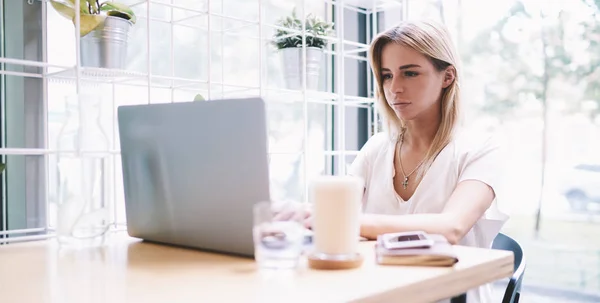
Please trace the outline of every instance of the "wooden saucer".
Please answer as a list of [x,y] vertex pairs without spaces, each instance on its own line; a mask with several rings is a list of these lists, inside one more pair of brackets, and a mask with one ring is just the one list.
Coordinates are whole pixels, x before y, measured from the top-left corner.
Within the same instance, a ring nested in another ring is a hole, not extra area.
[[307,256],[309,268],[324,270],[337,270],[352,269],[360,267],[364,261],[364,257],[360,254],[356,254],[347,256],[332,256],[324,254],[316,254],[314,253]]

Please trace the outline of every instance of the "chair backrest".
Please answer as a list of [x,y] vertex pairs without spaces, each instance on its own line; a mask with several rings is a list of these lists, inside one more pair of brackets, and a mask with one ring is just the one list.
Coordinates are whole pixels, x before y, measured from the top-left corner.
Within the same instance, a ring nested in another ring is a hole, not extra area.
[[514,256],[514,272],[510,279],[506,289],[502,303],[518,303],[520,296],[522,282],[526,266],[525,256],[522,248],[518,242],[505,234],[499,233],[493,242],[492,247],[493,249],[508,250],[513,252]]

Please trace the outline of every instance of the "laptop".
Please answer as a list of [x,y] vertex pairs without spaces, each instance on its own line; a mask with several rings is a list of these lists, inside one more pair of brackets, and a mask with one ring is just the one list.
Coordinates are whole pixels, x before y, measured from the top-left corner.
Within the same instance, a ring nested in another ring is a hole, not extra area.
[[211,101],[123,106],[118,107],[118,129],[120,137],[127,229],[130,236],[154,242],[250,257],[254,256],[252,229],[253,225],[253,204],[270,199],[266,118],[264,101],[259,98],[247,98]]

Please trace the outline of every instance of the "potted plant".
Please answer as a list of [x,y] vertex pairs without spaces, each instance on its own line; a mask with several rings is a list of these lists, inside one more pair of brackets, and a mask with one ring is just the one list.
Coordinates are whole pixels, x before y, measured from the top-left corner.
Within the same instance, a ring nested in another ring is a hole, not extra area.
[[205,98],[200,94],[196,94],[195,98],[194,96],[194,101],[205,101]]
[[80,50],[82,66],[91,67],[111,68],[124,69],[126,60],[128,36],[130,27],[136,22],[136,17],[132,9],[124,4],[108,1],[100,3],[98,0],[80,0],[80,6],[77,10],[75,0],[50,0],[51,4],[61,15],[70,20],[75,24],[77,11],[80,13],[80,29],[81,45]]
[[[283,65],[285,84],[288,89],[302,89],[302,67],[303,57],[302,20],[296,16],[296,10],[294,9],[291,15],[285,18],[278,20],[277,25],[285,29],[277,29],[273,39],[273,43],[280,53]],[[326,37],[331,35],[333,31],[333,23],[328,23],[309,13],[306,18],[305,26],[306,56],[306,85],[307,89],[316,90],[319,88],[319,82],[321,61],[323,57],[324,50],[327,45]]]

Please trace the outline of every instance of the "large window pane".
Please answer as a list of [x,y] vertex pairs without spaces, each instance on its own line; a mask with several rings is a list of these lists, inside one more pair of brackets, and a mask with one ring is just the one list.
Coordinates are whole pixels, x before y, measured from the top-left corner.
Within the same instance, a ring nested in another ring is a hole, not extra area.
[[[600,294],[599,265],[600,242],[593,240],[597,238],[598,205],[597,190],[600,178],[596,168],[600,160],[600,149],[597,138],[600,138],[598,80],[598,63],[597,34],[600,30],[600,23],[596,17],[600,10],[594,1],[483,1],[465,0],[443,1],[411,1],[408,6],[410,18],[429,17],[445,23],[450,29],[459,48],[464,68],[463,89],[467,123],[474,127],[497,133],[504,141],[507,154],[505,165],[508,173],[505,180],[507,191],[499,206],[512,215],[503,232],[519,240],[524,247],[528,263],[524,288],[525,296],[540,296],[544,302],[561,302],[586,298],[583,293]],[[556,293],[549,297],[548,290],[552,290]]]
[[45,208],[45,158],[41,156],[28,156],[26,150],[45,147],[45,113],[42,69],[27,62],[41,61],[43,57],[43,33],[42,2],[35,2],[29,5],[27,1],[1,1],[0,16],[1,27],[0,56],[8,59],[7,63],[0,64],[3,72],[0,76],[0,113],[1,147],[9,149],[0,161],[7,164],[7,169],[2,175],[2,181],[0,216],[0,230],[30,229],[45,228],[46,223]]

